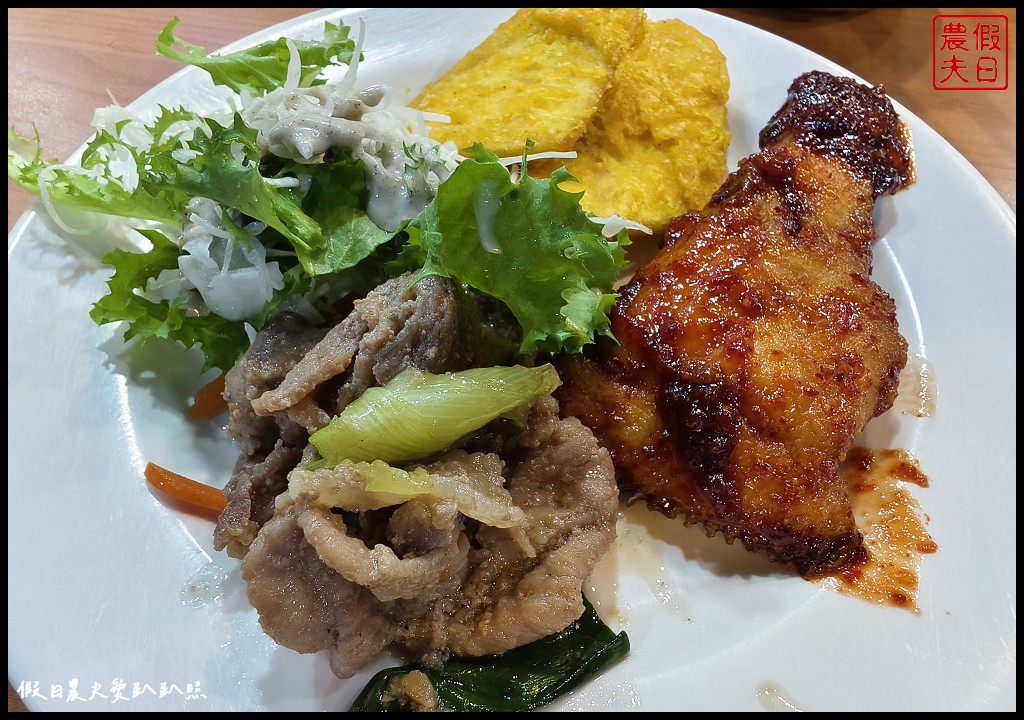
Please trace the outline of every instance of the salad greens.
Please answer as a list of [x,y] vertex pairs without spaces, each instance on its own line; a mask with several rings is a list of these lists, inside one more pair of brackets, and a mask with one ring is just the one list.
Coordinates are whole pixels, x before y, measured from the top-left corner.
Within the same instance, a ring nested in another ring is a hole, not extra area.
[[[106,295],[90,313],[95,323],[125,323],[127,338],[165,337],[205,352],[205,366],[227,370],[247,348],[251,336],[281,304],[324,311],[348,291],[370,288],[389,276],[410,269],[446,276],[506,303],[523,327],[522,351],[575,352],[609,329],[607,313],[617,296],[610,290],[625,262],[626,230],[607,240],[601,230],[613,227],[591,219],[579,206],[580,195],[562,191],[557,185],[570,177],[564,170],[547,180],[531,179],[524,170],[514,179],[503,161],[479,146],[464,151],[431,141],[421,115],[399,104],[387,88],[356,90],[354,77],[361,52],[344,24],[325,23],[321,41],[281,39],[227,55],[211,55],[175,36],[176,17],[158,34],[157,53],[206,70],[214,82],[209,99],[216,108],[202,113],[183,107],[160,107],[147,119],[115,105],[96,112],[95,133],[74,165],[45,160],[39,134],[26,138],[9,128],[8,174],[12,180],[42,197],[56,222],[71,231],[61,214],[63,207],[123,217],[141,233],[142,253],[116,250],[102,259],[114,269]],[[331,146],[317,146],[317,133],[327,127]]]
[[244,321],[230,321],[213,314],[193,315],[185,302],[155,302],[134,291],[138,288],[145,287],[148,280],[164,270],[176,270],[181,248],[156,230],[140,230],[142,234],[152,242],[152,248],[147,254],[116,249],[105,256],[104,261],[116,269],[108,282],[109,293],[94,304],[89,316],[99,325],[122,321],[126,324],[124,339],[128,341],[137,336],[142,340],[157,337],[177,340],[186,347],[200,346],[204,352],[205,368],[215,367],[225,370],[231,367],[238,358],[238,347],[248,347],[249,340]]
[[[224,56],[210,55],[202,48],[187,42],[173,34],[180,20],[176,16],[159,34],[157,40],[157,54],[200,67],[207,71],[216,83],[240,92],[247,90],[254,95],[270,92],[284,85],[291,60],[291,48],[284,37]],[[311,85],[322,81],[318,77],[323,69],[337,62],[350,64],[354,51],[354,43],[349,37],[351,29],[343,23],[333,24],[325,21],[322,38],[317,41],[296,39],[290,41],[300,59],[302,76],[308,77]]]
[[[415,255],[424,272],[454,277],[487,294],[505,301],[525,330],[521,352],[565,350],[576,353],[598,333],[609,334],[607,316],[616,296],[594,290],[612,287],[625,261],[625,240],[606,242],[597,233],[579,203],[582,193],[570,193],[558,187],[559,183],[573,178],[562,168],[548,180],[534,180],[524,175],[517,184],[494,155],[478,145],[466,151],[470,159],[464,160],[450,180],[440,185],[436,199],[410,226],[407,252]],[[489,205],[484,228],[480,205]]]

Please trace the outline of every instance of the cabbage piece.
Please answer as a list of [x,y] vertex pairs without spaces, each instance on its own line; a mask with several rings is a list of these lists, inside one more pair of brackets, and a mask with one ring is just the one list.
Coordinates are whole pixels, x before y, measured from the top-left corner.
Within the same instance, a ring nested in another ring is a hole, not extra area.
[[518,366],[479,368],[437,375],[411,368],[405,370],[384,386],[369,389],[326,426],[312,435],[310,441],[320,453],[321,459],[309,465],[310,469],[335,466],[343,460],[368,461],[379,459],[391,465],[398,465],[428,456],[450,446],[457,440],[521,406],[527,406],[540,397],[550,394],[560,383],[556,370],[549,364],[533,368]]
[[303,493],[316,493],[318,503],[326,507],[355,511],[368,511],[401,504],[414,497],[427,494],[454,502],[460,513],[492,527],[509,528],[517,527],[525,521],[525,512],[515,505],[509,492],[504,486],[501,460],[495,454],[480,453],[467,457],[468,462],[449,459],[427,466],[405,470],[391,466],[380,460],[369,462],[342,461],[334,468],[307,469],[297,468],[289,474],[289,493],[294,499]]
[[398,505],[416,496],[432,492],[433,484],[427,472],[421,468],[408,472],[388,465],[378,460],[371,463],[346,461],[333,469],[327,468],[312,470],[298,468],[290,472],[288,490],[293,499],[304,493],[317,492],[319,504],[354,511],[367,511]]
[[[432,494],[438,497],[454,501],[460,513],[492,527],[513,528],[522,525],[526,519],[524,511],[515,505],[510,493],[504,486],[503,461],[494,453],[476,453],[465,457],[464,461],[446,457],[436,463],[427,466],[434,488]],[[525,536],[514,536],[521,543],[529,555],[533,556],[533,550]]]

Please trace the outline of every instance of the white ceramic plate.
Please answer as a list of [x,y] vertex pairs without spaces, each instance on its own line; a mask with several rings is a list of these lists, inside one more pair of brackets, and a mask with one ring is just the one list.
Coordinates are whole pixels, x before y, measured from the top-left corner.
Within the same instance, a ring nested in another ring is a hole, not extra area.
[[[911,353],[928,358],[937,376],[937,411],[925,419],[891,414],[871,424],[868,445],[909,449],[918,459],[932,486],[914,489],[940,550],[923,561],[919,613],[871,605],[783,573],[741,550],[644,511],[630,510],[620,526],[620,540],[595,575],[593,591],[608,622],[627,631],[633,647],[629,658],[550,710],[1016,710],[1015,365],[1015,216],[965,159],[914,115],[898,107],[913,130],[920,178],[915,187],[881,202],[875,278],[895,297]],[[125,354],[115,329],[93,325],[87,311],[104,292],[106,273],[95,260],[96,247],[70,247],[41,216],[29,211],[9,236],[9,677],[16,685],[34,682],[47,698],[55,686],[91,699],[71,703],[26,697],[30,710],[345,710],[371,672],[344,683],[332,675],[324,655],[304,656],[277,646],[261,632],[233,559],[212,550],[212,523],[170,510],[150,493],[142,477],[148,460],[213,484],[224,484],[237,453],[215,423],[193,425],[183,418],[189,395],[201,385],[197,359],[165,346]],[[367,37],[361,83],[389,80],[415,91],[485,37],[511,10],[460,10],[457,32],[442,11],[380,10],[319,13],[260,33],[240,44],[251,44],[277,35],[315,32],[325,18],[366,19]],[[834,64],[762,31],[705,12],[651,9],[651,18],[679,16],[715,39],[728,59],[731,78],[732,164],[755,149],[756,133],[782,102],[791,79],[810,68],[844,72]],[[133,106],[144,109],[168,98],[202,101],[206,76],[190,68],[161,84]]]

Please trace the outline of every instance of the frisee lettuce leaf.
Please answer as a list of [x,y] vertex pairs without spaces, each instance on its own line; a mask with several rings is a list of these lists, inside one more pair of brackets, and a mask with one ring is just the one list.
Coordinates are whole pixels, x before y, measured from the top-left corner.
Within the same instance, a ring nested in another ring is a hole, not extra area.
[[616,240],[606,240],[579,204],[582,193],[566,192],[558,184],[574,178],[562,168],[549,179],[535,180],[524,172],[516,183],[496,156],[479,144],[464,152],[469,156],[440,188],[434,201],[409,225],[409,248],[402,259],[410,266],[422,265],[421,276],[433,274],[452,277],[505,302],[525,329],[521,352],[578,352],[598,334],[610,335],[609,312],[618,295],[609,291],[624,266],[628,234],[623,230]]
[[[21,137],[13,127],[9,129],[8,166],[9,178],[34,194],[40,194],[39,179],[42,173],[50,200],[59,205],[109,215],[180,224],[182,209],[189,198],[178,190],[160,185],[159,178],[150,178],[151,164],[175,163],[170,152],[180,146],[176,135],[166,135],[165,130],[175,123],[192,119],[194,115],[189,111],[161,108],[158,117],[146,127],[155,139],[149,150],[140,150],[105,131],[99,132],[85,145],[79,165],[61,164],[44,159],[38,132],[31,138]],[[116,153],[122,157],[127,154],[139,179],[134,188],[125,182],[127,158],[113,164],[109,158]]]
[[[239,114],[235,114],[232,127],[224,127],[212,120],[207,121],[212,134],[197,133],[189,147],[199,154],[187,164],[179,162],[169,155],[149,159],[155,181],[160,186],[192,196],[208,198],[266,224],[287,238],[306,272],[312,276],[337,272],[355,266],[395,234],[376,227],[365,215],[366,194],[362,163],[350,158],[323,164],[303,165],[301,171],[312,176],[312,192],[303,194],[268,183],[261,170],[256,130],[247,126]],[[327,222],[327,230],[307,212],[306,208]],[[285,160],[284,165],[294,170],[296,164]],[[352,188],[357,181],[361,190]]]
[[[229,87],[239,93],[246,91],[252,96],[257,97],[284,85],[287,78],[290,54],[285,37],[263,43],[255,47],[224,55],[210,55],[201,47],[187,42],[173,34],[180,20],[176,15],[158,35],[156,46],[158,54],[202,68],[208,72],[215,83]],[[350,29],[342,23],[334,24],[325,21],[322,40],[292,40],[300,58],[302,68],[300,85],[306,87],[324,82],[318,76],[323,68],[329,65],[334,57],[346,65],[350,62],[355,48],[354,43],[349,37]]]

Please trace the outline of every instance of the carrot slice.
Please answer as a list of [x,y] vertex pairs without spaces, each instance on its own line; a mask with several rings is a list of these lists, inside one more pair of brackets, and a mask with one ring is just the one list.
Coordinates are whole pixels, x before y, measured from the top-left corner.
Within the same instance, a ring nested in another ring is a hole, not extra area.
[[193,403],[188,412],[189,418],[195,420],[203,420],[212,418],[228,409],[227,403],[223,396],[225,388],[225,375],[221,374],[208,383],[195,394]]
[[148,463],[145,469],[145,477],[151,486],[174,499],[193,506],[222,513],[227,503],[226,497],[222,490],[213,487],[172,472],[152,463]]

